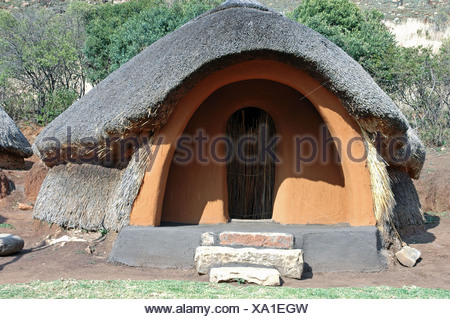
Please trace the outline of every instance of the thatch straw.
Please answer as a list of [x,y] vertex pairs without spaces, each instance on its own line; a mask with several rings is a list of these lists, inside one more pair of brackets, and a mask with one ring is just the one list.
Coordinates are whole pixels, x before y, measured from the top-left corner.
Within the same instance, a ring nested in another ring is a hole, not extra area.
[[117,231],[129,224],[129,216],[143,178],[148,160],[147,152],[144,147],[139,150],[139,157],[133,156],[127,168],[123,170],[112,168],[107,168],[97,165],[86,164],[80,165],[74,164],[60,165],[52,168],[46,177],[39,193],[34,211],[34,218],[57,224],[64,227],[73,228],[80,228],[92,231],[103,229],[113,230]]
[[110,212],[110,202],[119,184],[123,174],[120,170],[107,168],[96,165],[84,164],[82,165],[72,164],[57,166],[51,169],[47,175],[42,185],[37,199],[33,217],[50,223],[54,223],[64,227],[73,228],[80,228],[88,230],[96,230],[104,228],[116,228],[104,224],[106,217]]
[[0,107],[0,154],[9,154],[13,155],[17,157],[26,158],[30,157],[33,153],[30,144],[17,127],[13,120],[9,117],[7,113]]
[[364,138],[367,149],[367,164],[370,174],[371,184],[374,212],[378,227],[385,241],[388,242],[392,239],[391,236],[393,213],[396,203],[390,184],[390,181],[386,163],[378,153],[374,144],[366,131],[362,130],[362,134]]
[[110,208],[110,213],[106,218],[105,222],[109,225],[115,225],[117,230],[129,224],[129,219],[133,205],[141,186],[148,163],[149,155],[144,146],[137,151],[139,156],[133,156],[130,163],[124,171],[124,172],[113,201]]
[[387,169],[391,183],[391,187],[396,203],[393,211],[392,220],[400,235],[406,235],[407,236],[415,234],[424,230],[424,218],[423,213],[417,192],[409,176],[404,170],[393,167],[387,167]]
[[375,217],[385,245],[387,247],[394,243],[397,249],[404,245],[400,235],[408,235],[415,234],[424,230],[423,223],[424,219],[418,195],[409,175],[404,169],[388,166],[384,160],[378,153],[371,138],[369,137],[368,133],[362,130],[363,135],[368,152],[367,165],[370,172],[371,183]]

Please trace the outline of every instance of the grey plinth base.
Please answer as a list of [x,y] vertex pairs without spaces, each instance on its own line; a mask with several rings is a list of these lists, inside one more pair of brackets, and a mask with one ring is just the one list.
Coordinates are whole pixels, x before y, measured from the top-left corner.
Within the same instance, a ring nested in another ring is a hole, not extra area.
[[305,265],[310,267],[313,272],[328,272],[341,271],[364,272],[374,272],[386,269],[387,265],[385,254],[381,248],[379,233],[375,226],[354,227],[338,225],[329,226],[317,225],[282,225],[271,222],[232,222],[227,224],[211,225],[193,225],[150,227],[133,226],[125,227],[119,234],[113,248],[109,261],[134,266],[157,268],[193,268],[195,249],[200,245],[202,233],[209,232],[219,233],[226,231],[251,232],[279,232],[292,234],[294,238],[294,248],[303,249]]

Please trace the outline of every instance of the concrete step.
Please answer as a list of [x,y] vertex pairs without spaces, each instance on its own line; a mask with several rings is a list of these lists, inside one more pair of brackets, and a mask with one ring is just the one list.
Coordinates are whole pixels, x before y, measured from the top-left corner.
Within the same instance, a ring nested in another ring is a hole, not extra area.
[[199,246],[196,250],[194,260],[196,268],[199,274],[207,274],[212,268],[229,264],[243,264],[255,266],[272,267],[278,270],[283,277],[300,279],[303,272],[303,251],[300,249],[296,249],[242,248],[237,248],[221,246]]
[[292,234],[284,233],[253,232],[252,232],[222,232],[217,235],[213,233],[204,233],[202,236],[202,246],[239,246],[261,248],[290,249],[294,249],[294,237]]
[[187,269],[195,266],[194,259],[195,252],[201,241],[202,234],[208,233],[217,234],[217,245],[219,245],[219,233],[224,232],[275,232],[292,234],[295,238],[294,243],[295,249],[302,249],[305,263],[309,265],[313,272],[378,272],[387,269],[387,254],[379,243],[381,239],[377,226],[320,225],[283,225],[272,222],[238,222],[231,222],[227,224],[203,225],[168,225],[161,227],[125,226],[117,236],[109,261],[126,264],[132,266],[158,268],[176,268]]
[[230,282],[242,280],[248,283],[253,283],[258,285],[271,286],[280,286],[280,274],[278,270],[272,268],[250,267],[215,267],[211,268],[210,275],[210,282],[216,283],[225,282]]

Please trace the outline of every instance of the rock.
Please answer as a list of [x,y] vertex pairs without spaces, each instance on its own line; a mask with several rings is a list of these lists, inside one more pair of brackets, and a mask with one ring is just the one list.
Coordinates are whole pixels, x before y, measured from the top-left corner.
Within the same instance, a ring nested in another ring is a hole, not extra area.
[[22,203],[18,203],[18,209],[21,210],[32,210],[33,208],[33,206],[26,204]]
[[280,274],[278,270],[269,268],[245,267],[213,267],[210,272],[210,282],[216,283],[225,282],[230,282],[238,280],[244,280],[245,282],[252,283],[259,285],[270,286],[280,286]]
[[10,192],[10,184],[5,173],[4,172],[0,170],[0,199],[5,198]]
[[21,251],[24,246],[24,242],[22,238],[18,236],[9,234],[0,234],[0,256],[7,256]]
[[218,240],[217,239],[217,235],[212,232],[206,232],[202,234],[201,239],[201,245],[204,246],[212,246],[217,245]]
[[57,239],[48,240],[47,243],[49,245],[54,245],[59,243],[63,243],[64,244],[67,242],[86,242],[87,240],[80,238],[74,237],[70,237],[67,235],[65,235]]
[[285,233],[257,233],[235,232],[224,232],[219,235],[221,245],[238,246],[243,246],[260,247],[271,248],[292,249],[294,246],[294,239],[293,235]]
[[88,254],[93,254],[94,251],[92,247],[91,246],[87,246],[85,250]]
[[408,246],[404,246],[401,250],[396,253],[395,255],[399,262],[404,266],[409,267],[413,267],[421,256],[421,252],[418,250],[414,248]]
[[267,249],[245,248],[237,248],[217,246],[201,246],[196,249],[194,260],[198,274],[206,274],[211,267],[219,266],[233,263],[266,266],[272,267],[278,270],[282,276],[300,279],[303,271],[303,251],[299,249],[291,249],[287,250],[281,249]]
[[28,200],[32,201],[36,201],[39,191],[46,176],[49,170],[49,169],[43,162],[39,161],[34,163],[32,167],[28,172],[25,178],[24,183],[25,193]]

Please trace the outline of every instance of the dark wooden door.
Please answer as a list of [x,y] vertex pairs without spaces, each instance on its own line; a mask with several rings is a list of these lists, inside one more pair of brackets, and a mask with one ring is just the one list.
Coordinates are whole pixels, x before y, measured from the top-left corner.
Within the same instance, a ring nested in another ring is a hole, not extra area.
[[271,219],[273,211],[273,200],[275,173],[275,164],[271,156],[264,152],[264,148],[275,135],[275,126],[273,120],[268,113],[258,108],[248,107],[235,112],[230,118],[227,124],[227,135],[231,140],[233,144],[233,159],[227,163],[227,176],[228,198],[229,216],[233,219]]

